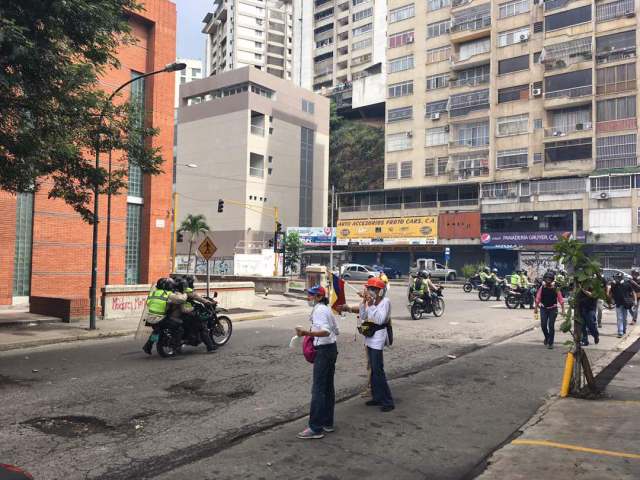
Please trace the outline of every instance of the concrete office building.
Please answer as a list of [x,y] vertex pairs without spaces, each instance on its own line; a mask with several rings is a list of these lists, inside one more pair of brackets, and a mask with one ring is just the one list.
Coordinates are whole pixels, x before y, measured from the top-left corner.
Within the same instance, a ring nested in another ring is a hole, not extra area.
[[[360,118],[384,118],[385,82],[386,21],[387,5],[386,0],[314,0],[313,5],[313,57],[313,90],[334,97],[339,112],[346,116]],[[309,12],[303,12],[302,18],[306,18]]]
[[[633,0],[596,1],[534,0],[491,1],[443,0],[409,3],[404,0],[390,0],[388,16],[385,190],[341,195],[341,218],[472,213],[480,219],[480,229],[471,236],[439,239],[431,255],[440,255],[446,244],[468,250],[463,259],[484,259],[507,272],[517,264],[524,251],[548,252],[556,232],[575,231],[606,266],[625,267],[640,263],[640,204],[639,200],[640,174],[637,152],[638,123],[637,2]],[[357,247],[363,251],[384,253],[385,245]],[[409,260],[412,247],[405,247],[401,263]],[[545,241],[534,233],[549,233]]]
[[[277,77],[249,66],[185,84],[181,87],[178,121],[178,155],[181,164],[197,163],[198,169],[178,168],[176,188],[180,199],[179,222],[188,214],[204,214],[213,231],[213,239],[219,249],[218,256],[231,256],[242,242],[254,242],[264,247],[274,234],[273,208],[277,206],[283,227],[294,226],[326,226],[328,193],[329,100]],[[224,213],[217,213],[218,198],[225,200]],[[177,250],[184,253],[185,247],[179,245]],[[247,208],[234,204],[238,202],[247,204]]]
[[[300,28],[302,24],[294,16],[294,0],[215,0],[213,7],[213,12],[206,15],[203,21],[205,25],[202,32],[206,35],[205,69],[207,77],[246,66],[251,66],[310,89],[310,78],[302,79],[300,75],[301,42],[293,40],[301,38]],[[309,57],[312,51],[308,50],[304,56]],[[303,0],[295,0],[301,4]]]

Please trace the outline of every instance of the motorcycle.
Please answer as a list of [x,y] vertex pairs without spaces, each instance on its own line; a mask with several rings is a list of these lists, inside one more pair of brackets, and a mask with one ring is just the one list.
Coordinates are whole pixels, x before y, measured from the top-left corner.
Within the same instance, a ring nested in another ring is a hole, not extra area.
[[434,317],[439,317],[443,315],[445,308],[445,304],[442,291],[444,287],[440,287],[431,293],[431,302],[426,302],[418,293],[412,293],[410,296],[410,302],[407,307],[408,307],[412,319],[417,320],[421,318],[424,313],[433,313]]
[[505,294],[505,303],[508,309],[515,309],[520,306],[524,306],[529,305],[530,308],[533,308],[533,303],[537,289],[536,285],[528,287],[525,291],[520,291],[513,289],[509,289]]
[[466,293],[470,293],[474,290],[478,290],[480,286],[482,283],[478,274],[477,274],[472,277],[471,277],[464,283],[463,287],[463,291]]
[[[488,301],[492,296],[496,296],[499,301],[499,295],[496,295],[492,286],[487,285],[483,284],[479,286],[478,292],[478,296],[481,301]],[[504,280],[501,280],[497,283],[496,287],[500,293],[500,295],[505,291],[506,287],[506,283]]]
[[[173,357],[181,353],[183,345],[197,346],[201,343],[200,328],[184,328],[184,333],[180,336],[180,326],[167,317],[153,327],[157,340],[156,348],[159,355],[165,358]],[[222,346],[229,342],[232,332],[232,323],[229,317],[217,313],[227,311],[215,302],[216,293],[214,299],[206,297],[212,301],[211,305],[193,301],[195,321],[204,323],[205,334],[209,335],[216,346]]]

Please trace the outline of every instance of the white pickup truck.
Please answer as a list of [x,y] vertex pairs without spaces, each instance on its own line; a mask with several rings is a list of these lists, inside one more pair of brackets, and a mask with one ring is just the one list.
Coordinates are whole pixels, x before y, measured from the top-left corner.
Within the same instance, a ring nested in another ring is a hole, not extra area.
[[441,264],[436,262],[435,259],[429,259],[421,258],[416,261],[416,266],[411,267],[410,272],[413,276],[422,270],[425,270],[431,274],[432,278],[451,281],[455,280],[457,276],[456,270],[448,268]]

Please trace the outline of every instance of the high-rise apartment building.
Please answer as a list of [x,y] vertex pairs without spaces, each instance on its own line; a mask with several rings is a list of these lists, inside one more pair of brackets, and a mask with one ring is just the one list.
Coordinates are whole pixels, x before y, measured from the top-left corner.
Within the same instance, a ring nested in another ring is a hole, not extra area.
[[251,66],[276,76],[308,87],[299,75],[300,44],[294,42],[294,28],[299,28],[296,23],[300,24],[294,16],[294,0],[216,0],[213,7],[213,12],[208,14],[203,21],[205,25],[203,31],[207,36],[206,42],[205,65],[206,75],[209,76],[246,66]]
[[193,59],[178,59],[178,62],[185,63],[187,67],[181,71],[175,72],[175,87],[174,110],[174,135],[173,158],[174,162],[173,167],[173,180],[175,185],[176,172],[178,164],[177,151],[177,145],[178,141],[177,132],[177,122],[179,102],[179,91],[180,85],[196,80],[202,79],[204,74],[203,69],[203,63],[201,60]]
[[[359,116],[384,116],[385,84],[386,18],[387,2],[383,0],[314,0],[312,13],[313,43],[312,67],[313,71],[313,89],[331,96],[335,99],[339,111],[347,114],[351,111],[357,112]],[[302,18],[306,18],[309,12],[303,12]],[[303,35],[311,37],[310,32]],[[310,10],[310,1],[306,8]]]
[[[640,204],[639,200],[640,170],[638,161],[637,22],[638,3],[633,0],[574,1],[568,0],[513,0],[509,1],[429,0],[424,1],[392,0],[388,1],[385,191],[341,195],[341,219],[439,215],[439,230],[448,234],[438,236],[437,246],[427,249],[408,246],[400,263],[409,263],[411,256],[441,256],[446,244],[460,250],[457,259],[484,259],[507,272],[530,252],[548,252],[559,232],[575,232],[606,265],[628,267],[640,261]],[[470,234],[451,234],[457,223],[469,222],[480,225]],[[384,255],[384,241],[374,247],[361,245],[358,249]]]

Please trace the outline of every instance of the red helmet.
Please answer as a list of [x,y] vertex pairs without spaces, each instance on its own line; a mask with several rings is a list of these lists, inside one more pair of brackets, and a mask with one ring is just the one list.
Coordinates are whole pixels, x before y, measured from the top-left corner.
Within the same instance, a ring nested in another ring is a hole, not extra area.
[[376,277],[373,277],[369,278],[366,284],[366,287],[371,287],[383,290],[386,286],[384,282],[380,278]]

